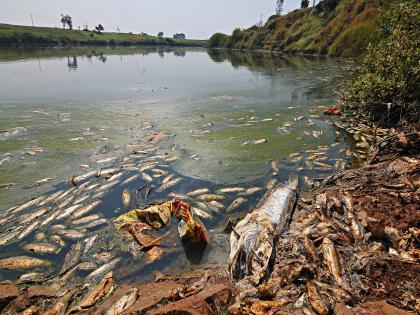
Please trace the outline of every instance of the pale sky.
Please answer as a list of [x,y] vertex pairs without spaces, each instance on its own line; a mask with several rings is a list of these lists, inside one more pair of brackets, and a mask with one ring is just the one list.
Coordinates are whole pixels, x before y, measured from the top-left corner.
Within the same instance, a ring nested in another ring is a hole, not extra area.
[[[123,32],[131,32],[135,33],[144,32],[155,35],[160,31],[164,32],[166,36],[171,36],[177,32],[185,33],[188,38],[195,38],[206,39],[216,32],[222,32],[230,34],[235,27],[247,28],[258,22],[262,13],[264,21],[275,12],[276,0],[127,0],[0,0],[0,23],[31,25],[31,12],[36,26],[60,26],[60,13],[68,14],[72,17],[75,28],[87,22],[90,29],[94,25],[101,23],[107,31],[116,31],[118,26]],[[285,12],[298,8],[301,0],[285,0],[284,6]]]

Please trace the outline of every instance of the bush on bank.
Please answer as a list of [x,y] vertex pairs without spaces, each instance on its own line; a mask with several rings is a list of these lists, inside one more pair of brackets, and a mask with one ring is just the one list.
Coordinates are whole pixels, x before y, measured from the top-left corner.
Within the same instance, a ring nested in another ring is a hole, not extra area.
[[369,47],[356,77],[344,91],[343,95],[347,108],[360,110],[369,115],[370,118],[385,125],[393,125],[420,122],[419,98],[420,94],[419,80],[420,76],[420,2],[416,0],[400,0],[386,13],[381,24],[379,42],[375,45]]

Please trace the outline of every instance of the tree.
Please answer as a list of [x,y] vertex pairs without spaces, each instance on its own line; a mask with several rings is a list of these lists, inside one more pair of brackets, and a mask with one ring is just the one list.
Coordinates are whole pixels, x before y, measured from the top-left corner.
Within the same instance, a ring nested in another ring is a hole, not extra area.
[[73,29],[73,25],[71,16],[67,15],[67,23],[69,27],[70,31],[71,30]]
[[301,8],[308,8],[309,6],[309,0],[302,0],[301,3]]
[[276,13],[278,16],[281,16],[283,11],[283,8],[284,0],[277,0],[277,4]]
[[173,38],[176,39],[185,39],[186,37],[187,36],[183,33],[177,33],[173,35]]
[[99,34],[101,34],[101,31],[104,31],[104,27],[100,24],[99,25],[95,27],[96,32]]
[[62,14],[61,13],[61,17],[60,21],[63,25],[63,29],[65,29],[67,22],[67,16],[66,16]]
[[159,37],[163,37],[164,33],[162,32],[160,32],[156,35]]
[[67,14],[66,15],[62,14],[61,13],[61,17],[60,21],[63,25],[64,30],[67,24],[68,25],[70,30],[73,28],[73,25],[71,16]]

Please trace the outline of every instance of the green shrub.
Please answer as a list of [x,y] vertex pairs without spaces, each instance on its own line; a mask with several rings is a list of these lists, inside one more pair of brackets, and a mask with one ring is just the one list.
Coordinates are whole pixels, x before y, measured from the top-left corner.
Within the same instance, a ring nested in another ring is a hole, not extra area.
[[229,36],[221,33],[214,33],[216,34],[212,35],[208,42],[209,47],[214,48],[220,47],[224,47],[227,40],[228,40]]
[[386,13],[381,26],[381,35],[378,44],[368,48],[367,52],[357,76],[344,91],[343,95],[348,108],[357,109],[366,113],[373,119],[385,125],[394,125],[406,122],[419,122],[420,118],[419,102],[420,90],[420,38],[419,34],[420,24],[420,3],[415,0],[400,0]]

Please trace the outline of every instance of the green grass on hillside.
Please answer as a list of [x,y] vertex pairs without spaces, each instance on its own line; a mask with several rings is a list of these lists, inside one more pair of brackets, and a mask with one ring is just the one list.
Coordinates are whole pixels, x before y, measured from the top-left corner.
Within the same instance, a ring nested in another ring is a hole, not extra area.
[[263,27],[254,26],[245,30],[236,29],[231,36],[218,33],[212,36],[209,41],[209,47],[215,47],[241,49],[257,49],[295,53],[328,55],[348,57],[362,55],[369,43],[377,41],[378,31],[378,22],[381,16],[379,9],[387,8],[394,0],[323,0],[314,8],[299,9],[280,17],[276,16],[271,16]]
[[78,45],[93,45],[104,46],[109,45],[113,46],[121,45],[125,46],[136,45],[159,45],[182,46],[205,46],[206,41],[200,40],[177,40],[169,38],[160,38],[156,36],[150,36],[122,33],[112,33],[104,32],[99,34],[89,31],[83,31],[44,27],[32,27],[4,24],[0,24],[0,46],[55,46]]

